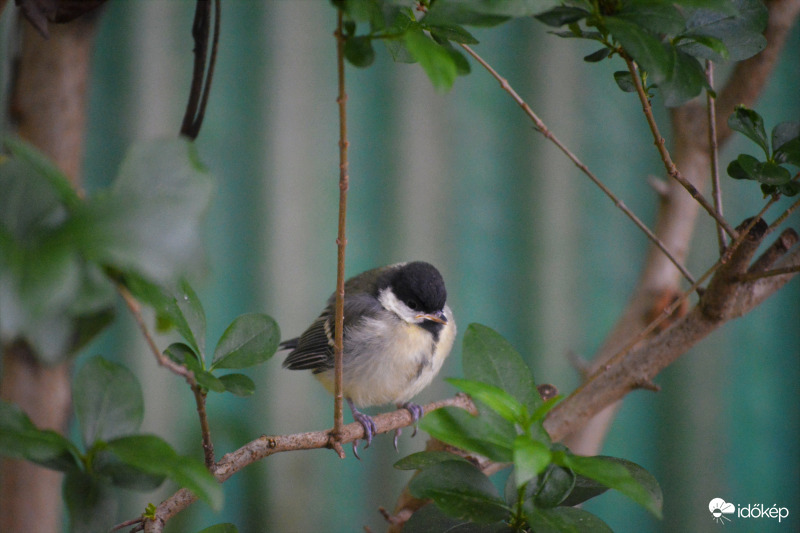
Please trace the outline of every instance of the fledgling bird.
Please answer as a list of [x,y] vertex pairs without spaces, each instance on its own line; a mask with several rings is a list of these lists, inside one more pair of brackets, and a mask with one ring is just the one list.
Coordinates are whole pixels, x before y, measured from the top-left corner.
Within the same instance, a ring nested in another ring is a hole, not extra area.
[[[452,346],[456,332],[456,325],[451,311],[446,302],[447,296],[444,281],[438,270],[429,263],[416,261],[390,265],[369,270],[347,280],[345,285],[343,346],[343,392],[355,420],[363,426],[368,447],[376,430],[374,422],[370,416],[360,412],[357,408],[392,403],[409,411],[415,422],[424,414],[421,406],[409,401],[429,384],[439,371]],[[281,342],[281,349],[292,349],[282,365],[293,370],[311,369],[316,378],[333,394],[334,390],[334,293],[321,314],[300,337]],[[352,446],[357,458],[358,440]],[[394,442],[397,448],[398,428]]]

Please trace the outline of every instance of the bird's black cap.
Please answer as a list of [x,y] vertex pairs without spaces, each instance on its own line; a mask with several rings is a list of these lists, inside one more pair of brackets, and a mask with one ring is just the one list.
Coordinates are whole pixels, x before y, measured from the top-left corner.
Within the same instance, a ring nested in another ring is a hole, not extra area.
[[432,265],[426,262],[416,261],[401,266],[387,273],[379,282],[379,289],[389,286],[397,297],[412,309],[425,313],[433,313],[444,309],[447,297],[444,281],[439,271]]

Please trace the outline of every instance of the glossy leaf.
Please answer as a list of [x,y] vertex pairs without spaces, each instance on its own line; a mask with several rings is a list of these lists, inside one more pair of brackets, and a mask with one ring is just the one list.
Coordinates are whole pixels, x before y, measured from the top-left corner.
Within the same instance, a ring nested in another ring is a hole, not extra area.
[[73,390],[73,403],[85,445],[88,449],[97,441],[104,441],[137,432],[141,425],[144,414],[144,401],[140,385],[135,375],[123,366],[98,356],[89,359],[76,375]]
[[115,455],[109,452],[101,447],[101,449],[96,451],[92,456],[92,472],[109,480],[111,484],[115,486],[132,490],[149,491],[156,489],[162,484],[166,477],[166,474],[153,474],[132,466],[122,461]]
[[573,490],[576,482],[576,476],[571,470],[560,467],[556,465],[550,465],[540,477],[537,490],[533,497],[534,504],[540,508],[545,508],[554,507],[560,505]]
[[632,76],[629,71],[615,71],[613,75],[615,81],[620,89],[624,92],[628,92],[628,93],[636,91],[636,86]]
[[225,392],[226,388],[223,382],[209,371],[199,370],[194,373],[195,379],[200,386],[210,391],[221,393]]
[[671,46],[668,51],[672,54],[671,69],[668,79],[659,84],[659,88],[664,98],[664,105],[668,107],[676,107],[699,95],[703,88],[707,87],[707,82],[703,68],[695,58]]
[[198,372],[202,370],[202,364],[194,350],[184,343],[172,343],[164,352],[164,354],[176,363],[186,366],[190,370],[194,372]]
[[405,34],[404,41],[406,47],[414,59],[419,62],[437,91],[446,92],[451,88],[457,76],[458,72],[455,62],[446,49],[439,45],[429,38],[420,30],[410,30]]
[[403,533],[438,533],[442,532],[453,533],[504,533],[508,532],[503,522],[485,524],[472,522],[466,519],[458,519],[447,515],[433,503],[429,503],[413,513],[410,518],[403,526]]
[[515,469],[515,477],[518,488],[535,478],[545,470],[551,461],[551,453],[548,446],[540,442],[533,439],[527,435],[518,435],[513,442],[513,461]]
[[576,475],[574,485],[572,490],[564,500],[559,504],[570,507],[578,505],[590,499],[600,495],[609,490],[609,487],[599,482],[584,476]]
[[[729,59],[738,61],[749,58],[764,49],[766,45],[766,40],[762,34],[767,22],[767,9],[760,0],[732,0],[730,4],[739,12],[735,13],[704,9],[697,9],[688,17],[685,34],[695,36],[706,36],[716,38],[723,42],[728,52]],[[686,52],[697,57],[721,62],[724,58],[698,40],[695,44],[689,43],[681,48]]]
[[221,486],[214,477],[201,462],[193,458],[178,455],[167,442],[154,435],[135,435],[108,441],[106,449],[117,456],[122,462],[147,473],[158,475],[163,474],[181,486],[188,489],[211,506],[215,510],[220,510],[222,503],[223,495]]
[[[727,47],[722,39],[706,35],[696,35],[689,33],[682,36],[677,43],[678,48],[686,52],[694,52],[690,55],[698,56],[696,45],[700,45],[707,48],[722,60],[727,60],[729,56]],[[710,59],[708,56],[703,59]]]
[[344,56],[351,64],[357,67],[363,68],[367,67],[373,63],[375,58],[375,52],[372,45],[372,39],[368,36],[353,36],[346,39],[344,46]]
[[557,6],[545,12],[535,15],[534,18],[547,25],[553,27],[560,27],[564,25],[577,22],[589,16],[590,12],[577,7],[567,6]]
[[800,166],[800,122],[783,122],[774,127],[771,135],[775,161],[779,163],[788,163],[796,166]]
[[434,437],[448,444],[483,455],[498,462],[508,462],[512,460],[511,444],[516,435],[511,425],[500,429],[484,416],[476,417],[461,409],[453,407],[448,407],[431,412],[422,419],[420,427]]
[[178,311],[174,316],[176,328],[181,334],[196,350],[201,359],[205,351],[206,321],[206,317],[202,305],[198,296],[187,280],[182,279],[179,283],[176,291],[174,295],[174,301]]
[[535,386],[533,375],[518,352],[500,335],[490,328],[479,324],[470,324],[464,336],[462,358],[465,377],[470,380],[483,382],[497,387],[505,391],[515,398],[530,411],[534,410],[542,403]]
[[758,144],[762,149],[768,158],[770,153],[767,136],[762,117],[756,112],[741,105],[735,108],[734,112],[728,119],[728,125],[732,130],[740,132]]
[[769,161],[761,162],[754,157],[747,154],[740,154],[735,161],[730,164],[728,168],[728,174],[737,179],[748,179],[755,180],[767,185],[778,186],[788,183],[791,179],[791,173],[785,168],[774,162]]
[[570,453],[559,452],[554,454],[554,463],[571,469],[576,473],[593,479],[624,494],[659,518],[661,517],[663,498],[661,490],[656,480],[651,474],[635,463],[621,459],[601,456],[589,457],[578,456]]
[[615,17],[628,21],[656,34],[674,34],[682,30],[685,24],[684,16],[670,3],[657,0],[637,0],[623,2],[623,8],[614,14]]
[[544,508],[536,508],[525,506],[526,517],[533,531],[540,533],[613,533],[611,528],[597,516],[584,510],[570,507]]
[[249,367],[265,362],[275,354],[280,340],[280,332],[277,323],[270,317],[264,314],[251,313],[237,317],[225,331],[216,347],[211,368],[222,368],[237,369]]
[[602,22],[613,36],[639,65],[643,69],[648,73],[651,80],[658,85],[668,79],[671,69],[671,59],[665,47],[659,39],[639,26],[626,20],[615,17],[605,17]]
[[470,380],[451,378],[446,379],[446,381],[469,395],[475,400],[481,402],[508,421],[512,423],[523,425],[527,425],[527,414],[523,405],[513,397],[502,389],[485,383]]
[[237,396],[244,397],[252,395],[255,391],[256,386],[252,379],[245,375],[237,373],[230,374],[219,376],[219,380],[224,386],[225,390]]
[[421,471],[409,482],[409,490],[416,498],[431,498],[446,515],[478,522],[489,523],[504,519],[509,513],[492,482],[478,469],[472,464],[462,461],[446,461],[431,466]]
[[586,62],[593,63],[601,61],[607,58],[610,52],[608,48],[602,48],[584,57],[583,60]]
[[80,453],[74,445],[63,436],[52,430],[41,430],[37,428],[26,414],[15,404],[0,400],[0,455],[13,458],[28,460],[51,469],[62,471],[67,471],[78,468],[80,464]]

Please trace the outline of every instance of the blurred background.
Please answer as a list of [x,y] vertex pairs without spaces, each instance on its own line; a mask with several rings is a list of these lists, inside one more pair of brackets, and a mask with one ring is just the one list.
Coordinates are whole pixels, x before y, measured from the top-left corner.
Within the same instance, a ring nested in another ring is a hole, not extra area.
[[[518,348],[540,382],[552,383],[566,394],[580,382],[567,354],[591,357],[624,307],[644,260],[646,239],[598,189],[540,135],[495,80],[477,66],[447,94],[438,94],[417,65],[395,64],[379,44],[376,63],[364,71],[347,66],[350,167],[347,275],[397,261],[427,259],[442,271],[461,333],[440,377],[460,376],[461,336],[470,322],[492,326]],[[216,193],[206,220],[207,260],[196,286],[206,309],[211,344],[238,314],[263,311],[278,320],[284,338],[298,335],[317,315],[335,286],[338,173],[334,9],[324,0],[244,1],[224,1],[219,56],[205,123],[197,142],[201,158],[216,178]],[[664,521],[658,521],[619,494],[607,494],[586,505],[618,532],[711,531],[710,499],[790,507],[789,521],[732,521],[725,531],[786,531],[800,527],[800,457],[797,440],[800,429],[800,282],[796,279],[753,313],[718,330],[656,379],[664,390],[629,394],[603,452],[633,460],[654,473],[664,489]],[[583,63],[595,46],[556,38],[532,18],[473,32],[482,43],[473,47],[507,79],[553,131],[643,220],[652,225],[657,199],[646,178],[664,173],[636,99],[618,90],[611,75],[621,62]],[[191,27],[194,1],[110,1],[102,16],[93,66],[85,176],[89,191],[107,186],[128,146],[134,141],[177,135],[188,94],[192,58]],[[324,450],[279,454],[247,468],[225,484],[225,509],[217,515],[198,503],[169,523],[168,531],[193,531],[228,520],[245,532],[382,531],[385,527],[377,507],[392,509],[411,473],[393,470],[392,462],[425,446],[424,433],[411,440],[408,430],[400,439],[400,455],[393,450],[390,436],[378,436],[359,461]],[[332,399],[309,373],[282,370],[282,355],[248,372],[259,387],[250,399],[215,394],[209,401],[212,434],[218,457],[261,435],[328,429],[332,424]],[[190,391],[180,380],[157,366],[122,305],[116,323],[80,357],[98,354],[123,362],[139,376],[146,396],[145,430],[161,435],[183,453],[201,454],[198,423]],[[757,108],[770,128],[781,121],[800,119],[800,28],[795,28]],[[725,213],[734,225],[763,206],[756,184],[723,178]],[[701,216],[688,267],[697,274],[712,264],[718,249],[712,223]],[[147,502],[158,502],[175,490],[171,485],[154,494],[124,493],[120,521],[140,514]],[[455,393],[440,379],[416,399],[421,403]],[[722,154],[722,163],[751,147],[737,137]],[[669,132],[668,117],[657,96],[654,104],[663,131]],[[770,221],[791,202],[785,199],[767,215]],[[789,222],[798,229],[800,215]]]

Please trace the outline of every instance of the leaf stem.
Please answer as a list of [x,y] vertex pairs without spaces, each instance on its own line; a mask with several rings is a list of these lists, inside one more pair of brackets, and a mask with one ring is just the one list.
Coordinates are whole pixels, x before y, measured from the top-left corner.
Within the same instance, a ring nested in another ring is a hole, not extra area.
[[655,244],[691,284],[695,283],[694,278],[688,271],[666,247],[661,241],[599,178],[550,131],[539,117],[500,74],[471,48],[466,44],[459,45],[493,76],[500,84],[502,89],[507,92],[533,122],[536,128],[546,139],[550,141],[588,177],[609,198],[613,201],[615,206],[619,209]]
[[732,238],[736,238],[736,232],[705,198],[699,190],[680,173],[673,161],[665,145],[665,140],[661,135],[652,112],[652,107],[642,85],[637,68],[633,61],[623,53],[622,55],[630,72],[648,124],[654,138],[654,142],[660,154],[668,175],[677,181],[716,221],[719,226]]

